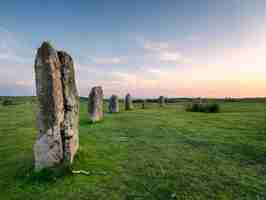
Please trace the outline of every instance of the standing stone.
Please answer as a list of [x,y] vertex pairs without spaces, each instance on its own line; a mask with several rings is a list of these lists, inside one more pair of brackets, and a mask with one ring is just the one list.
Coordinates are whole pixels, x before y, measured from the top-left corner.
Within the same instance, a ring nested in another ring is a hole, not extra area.
[[79,99],[75,83],[73,62],[70,56],[63,52],[57,52],[48,42],[44,42],[37,52],[35,64],[36,91],[38,102],[38,111],[37,118],[38,136],[34,146],[35,168],[38,171],[46,167],[50,167],[63,162],[71,163],[78,148]]
[[119,101],[118,96],[114,95],[112,95],[109,100],[109,112],[112,113],[118,113],[119,111]]
[[132,101],[131,96],[130,94],[127,94],[125,98],[125,110],[132,110],[133,109],[133,105]]
[[98,86],[97,87],[93,87],[89,95],[88,107],[89,117],[92,122],[96,122],[102,120],[103,116],[103,92],[102,87]]
[[163,107],[165,103],[165,98],[162,96],[160,96],[158,100],[158,102],[161,108],[162,107]]
[[146,100],[143,99],[141,103],[142,107],[140,108],[145,109],[146,108],[145,103],[146,105]]
[[198,98],[194,98],[192,101],[192,103],[197,104],[203,104],[205,102],[203,98],[199,97]]
[[58,54],[61,65],[61,78],[63,90],[64,104],[64,121],[61,128],[61,132],[63,145],[63,160],[68,164],[72,163],[79,146],[79,136],[78,132],[79,126],[79,97],[76,84],[75,77],[74,65],[73,60],[70,55],[63,51],[59,51]]

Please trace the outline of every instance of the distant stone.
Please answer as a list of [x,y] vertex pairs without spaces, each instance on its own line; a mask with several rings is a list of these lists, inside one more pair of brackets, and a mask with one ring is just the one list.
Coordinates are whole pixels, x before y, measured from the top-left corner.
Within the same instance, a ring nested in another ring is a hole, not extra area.
[[132,110],[133,108],[133,104],[132,99],[130,94],[127,94],[125,98],[125,110]]
[[141,108],[144,109],[146,108],[146,100],[143,99],[141,103]]
[[161,108],[162,107],[165,105],[165,98],[162,96],[160,96],[158,100],[158,102]]
[[44,168],[53,166],[63,162],[72,163],[75,154],[78,148],[79,99],[76,87],[74,73],[74,68],[72,59],[66,52],[57,52],[48,42],[44,42],[37,52],[35,64],[36,91],[38,102],[38,111],[37,118],[38,136],[34,146],[35,168],[38,171]]
[[90,94],[89,93],[88,105],[88,109],[89,117],[92,122],[96,122],[102,120],[103,116],[103,92],[102,87],[98,86],[92,88]]
[[206,102],[207,102],[207,101],[200,97],[192,99],[192,103],[202,104]]
[[109,112],[112,113],[118,113],[119,111],[119,101],[118,96],[114,95],[112,95],[109,100]]

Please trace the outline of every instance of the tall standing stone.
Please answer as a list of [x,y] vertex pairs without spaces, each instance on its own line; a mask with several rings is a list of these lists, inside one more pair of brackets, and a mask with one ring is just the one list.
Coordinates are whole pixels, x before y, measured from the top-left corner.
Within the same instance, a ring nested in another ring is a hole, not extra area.
[[125,110],[132,110],[133,108],[133,104],[132,99],[130,94],[127,94],[125,98]]
[[118,96],[114,95],[112,95],[109,100],[109,112],[112,113],[118,113],[119,111],[119,101]]
[[102,120],[103,116],[103,92],[102,87],[98,86],[97,87],[93,87],[89,95],[88,102],[88,109],[89,117],[92,122],[96,122]]
[[163,107],[165,103],[165,98],[162,96],[160,96],[158,100],[158,102],[161,108],[162,107]]
[[75,83],[73,62],[70,56],[63,52],[57,52],[48,42],[44,42],[37,52],[35,64],[36,91],[38,102],[38,109],[37,120],[38,134],[36,142],[34,146],[35,166],[35,170],[40,170],[46,167],[50,167],[63,162],[71,163],[78,148],[78,133],[79,99]]
[[66,163],[72,163],[79,146],[79,136],[78,132],[79,126],[79,97],[76,84],[75,77],[74,65],[73,60],[70,55],[63,51],[59,51],[58,54],[61,65],[61,78],[63,90],[64,104],[64,121],[61,128],[61,132],[63,145],[63,154],[64,152],[63,158]]

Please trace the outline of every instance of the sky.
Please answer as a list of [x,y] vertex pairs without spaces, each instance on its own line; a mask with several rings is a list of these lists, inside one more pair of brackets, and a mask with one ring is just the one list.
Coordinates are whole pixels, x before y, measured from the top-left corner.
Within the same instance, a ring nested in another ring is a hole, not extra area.
[[175,97],[266,97],[266,0],[101,0],[78,0],[74,1],[52,0],[41,1],[35,0],[9,0],[0,6],[0,96],[35,95],[35,85],[34,62],[37,49],[43,41],[50,41],[56,49],[67,51],[74,59],[77,86],[81,96],[88,96],[89,90],[94,86],[102,86],[106,97],[115,94],[122,96],[129,92],[134,98],[151,98],[160,96]]

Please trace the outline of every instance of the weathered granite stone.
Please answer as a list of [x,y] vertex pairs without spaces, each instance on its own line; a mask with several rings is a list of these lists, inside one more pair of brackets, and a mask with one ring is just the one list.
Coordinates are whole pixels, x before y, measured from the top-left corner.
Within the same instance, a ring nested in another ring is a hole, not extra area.
[[57,53],[48,43],[43,43],[41,47],[38,50],[35,62],[36,87],[36,91],[38,99],[39,109],[37,117],[37,123],[39,131],[37,140],[34,146],[35,162],[35,169],[41,169],[44,167],[48,167],[61,162],[63,158],[63,148],[61,134],[61,125],[64,119],[64,111],[63,98],[60,67],[61,65]]
[[165,103],[165,98],[162,96],[160,96],[158,100],[158,102],[161,108],[162,107],[163,107]]
[[133,105],[132,101],[131,96],[130,94],[127,94],[125,98],[125,110],[132,110],[133,109]]
[[102,87],[98,86],[97,87],[93,87],[89,95],[88,102],[88,109],[89,117],[92,122],[96,122],[102,120],[103,116],[103,92]]
[[75,80],[75,76],[74,65],[73,61],[70,55],[62,51],[58,51],[58,55],[61,65],[61,78],[63,90],[64,104],[64,121],[61,127],[61,133],[63,145],[63,158],[64,162],[69,164],[72,163],[79,146],[79,136],[78,132],[79,126],[79,97]]
[[78,147],[78,119],[79,101],[75,83],[74,74],[73,62],[70,56],[65,53],[61,52],[58,53],[48,42],[44,42],[37,52],[35,63],[36,92],[38,100],[38,111],[37,118],[38,136],[34,146],[35,166],[35,170],[40,170],[43,168],[53,166],[64,161],[71,162]]
[[119,111],[119,101],[118,96],[114,95],[112,95],[109,100],[109,112],[112,113],[118,113]]

